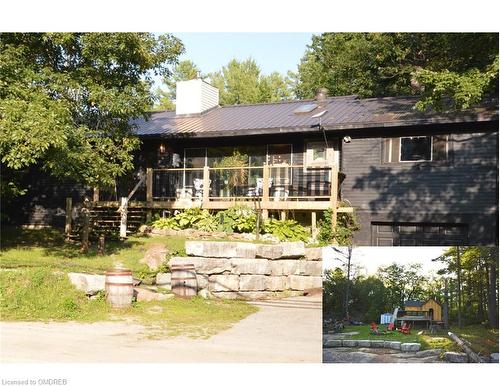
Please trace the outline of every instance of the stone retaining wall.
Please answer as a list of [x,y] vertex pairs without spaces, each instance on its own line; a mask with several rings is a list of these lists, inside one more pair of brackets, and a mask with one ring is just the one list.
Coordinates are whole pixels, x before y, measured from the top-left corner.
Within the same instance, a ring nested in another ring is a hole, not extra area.
[[[199,295],[228,299],[261,299],[279,296],[294,295],[299,295],[310,289],[322,287],[322,248],[306,248],[302,242],[285,242],[277,244],[258,244],[239,242],[187,241],[185,246],[187,257],[173,257],[168,264],[194,264],[197,278],[198,289]],[[170,287],[171,273],[159,273],[156,279],[156,284],[166,288]]]
[[324,347],[328,348],[347,347],[352,348],[356,347],[369,348],[386,348],[394,350],[399,350],[403,352],[416,352],[420,350],[421,345],[418,343],[403,343],[396,341],[370,340],[348,340],[332,339],[328,340],[324,343]]

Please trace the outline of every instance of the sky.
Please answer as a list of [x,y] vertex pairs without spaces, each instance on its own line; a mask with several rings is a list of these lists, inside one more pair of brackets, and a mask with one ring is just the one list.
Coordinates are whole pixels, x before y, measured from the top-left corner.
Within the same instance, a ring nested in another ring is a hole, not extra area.
[[[214,72],[220,69],[233,59],[244,60],[250,57],[254,59],[264,75],[277,71],[285,76],[289,70],[297,72],[297,67],[306,49],[307,45],[311,43],[312,33],[301,33],[297,32],[285,33],[266,33],[262,32],[246,33],[221,33],[217,32],[195,33],[180,32],[172,34],[182,40],[185,47],[185,52],[178,60],[190,60],[198,66],[203,74]],[[161,80],[155,79],[156,86],[160,86]]]
[[[407,264],[418,263],[422,264],[423,274],[430,274],[435,273],[440,269],[445,267],[441,262],[433,262],[432,259],[437,257],[447,250],[447,247],[358,247],[353,249],[352,259],[352,263],[364,267],[359,273],[366,275],[374,275],[379,267],[389,265],[394,262],[401,264]],[[341,266],[343,264],[335,258],[342,256],[329,247],[327,253],[323,260],[323,269],[329,269]]]

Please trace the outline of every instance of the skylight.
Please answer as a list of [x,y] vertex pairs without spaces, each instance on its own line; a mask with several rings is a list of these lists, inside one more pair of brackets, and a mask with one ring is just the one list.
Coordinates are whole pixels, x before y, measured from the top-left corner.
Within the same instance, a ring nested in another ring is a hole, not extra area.
[[318,105],[316,104],[305,104],[295,109],[294,112],[296,114],[308,113],[312,111],[318,107]]

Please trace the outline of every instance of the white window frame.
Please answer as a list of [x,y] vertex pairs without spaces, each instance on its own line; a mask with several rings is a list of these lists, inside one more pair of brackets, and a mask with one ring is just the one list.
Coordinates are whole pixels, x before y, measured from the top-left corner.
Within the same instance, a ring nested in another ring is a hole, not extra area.
[[[307,141],[305,151],[305,167],[323,167],[333,165],[336,163],[335,156],[335,151],[334,147],[328,146],[322,141]],[[314,145],[320,145],[325,148],[326,158],[324,161],[318,160],[315,161],[313,158],[314,154]]]

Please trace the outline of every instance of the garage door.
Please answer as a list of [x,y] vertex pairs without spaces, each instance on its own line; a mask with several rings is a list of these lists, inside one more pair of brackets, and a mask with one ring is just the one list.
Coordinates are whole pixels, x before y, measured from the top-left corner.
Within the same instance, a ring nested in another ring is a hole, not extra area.
[[457,224],[415,223],[376,222],[372,222],[371,226],[372,240],[372,245],[379,246],[437,246],[468,245],[468,228],[467,224]]

